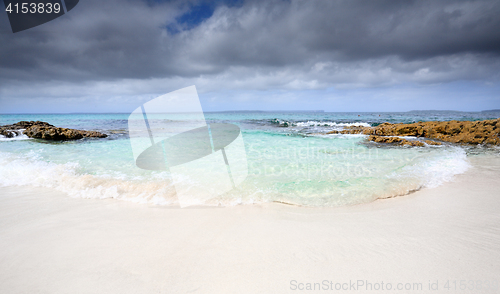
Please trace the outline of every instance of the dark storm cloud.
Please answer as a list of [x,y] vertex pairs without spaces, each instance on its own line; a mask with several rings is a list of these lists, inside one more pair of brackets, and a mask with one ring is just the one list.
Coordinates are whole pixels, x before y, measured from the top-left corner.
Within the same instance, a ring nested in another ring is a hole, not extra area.
[[4,32],[1,36],[1,49],[0,62],[2,69],[2,77],[6,78],[13,72],[21,71],[27,78],[40,79],[89,79],[107,77],[145,77],[152,75],[165,74],[165,67],[162,63],[164,59],[158,59],[161,55],[163,47],[161,31],[157,26],[166,21],[172,13],[165,7],[155,10],[142,3],[111,1],[81,1],[77,8],[67,15],[45,25],[23,32],[15,34]]
[[193,1],[188,3],[180,1],[154,1],[82,0],[78,6],[68,14],[51,22],[24,32],[12,34],[7,26],[5,15],[0,21],[3,26],[0,35],[0,93],[10,85],[28,82],[50,83],[59,82],[81,83],[99,81],[174,79],[222,80],[237,87],[256,89],[268,87],[314,88],[348,84],[361,86],[403,82],[431,83],[464,79],[485,79],[498,78],[500,43],[500,1],[250,1],[238,3]]
[[201,51],[195,56],[215,64],[281,66],[292,64],[301,64],[308,61],[355,61],[394,55],[406,60],[422,59],[463,53],[496,54],[500,53],[500,20],[497,16],[500,12],[500,2],[496,1],[369,1],[328,1],[284,2],[250,2],[239,10],[221,9],[215,13],[213,21],[207,26],[186,34],[189,38],[187,49],[194,48],[203,40]]

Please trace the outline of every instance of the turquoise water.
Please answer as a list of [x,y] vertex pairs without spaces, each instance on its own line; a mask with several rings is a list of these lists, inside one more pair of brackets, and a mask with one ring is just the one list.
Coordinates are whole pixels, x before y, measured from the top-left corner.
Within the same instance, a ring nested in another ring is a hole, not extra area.
[[[248,176],[243,183],[231,191],[206,201],[206,205],[229,205],[258,203],[275,201],[308,206],[343,206],[369,202],[379,198],[395,197],[426,187],[435,187],[468,169],[467,155],[484,152],[498,154],[497,149],[468,148],[446,144],[442,146],[408,147],[389,147],[367,142],[363,135],[324,135],[329,131],[351,125],[377,125],[384,122],[392,123],[437,120],[478,120],[498,118],[498,113],[442,112],[376,113],[246,112],[205,113],[205,117],[208,123],[233,123],[241,127],[248,164]],[[74,197],[93,198],[113,198],[142,203],[165,205],[178,203],[170,171],[149,171],[136,168],[127,130],[128,114],[35,114],[29,115],[0,115],[0,126],[24,120],[39,120],[48,122],[56,126],[100,131],[109,134],[107,139],[86,139],[68,142],[53,142],[24,138],[9,139],[0,137],[0,186],[30,185],[54,188]]]

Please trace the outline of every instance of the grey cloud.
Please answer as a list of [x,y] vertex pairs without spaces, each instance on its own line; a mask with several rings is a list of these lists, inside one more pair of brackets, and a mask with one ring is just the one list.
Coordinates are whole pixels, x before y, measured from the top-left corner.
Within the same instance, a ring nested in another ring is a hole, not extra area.
[[207,24],[188,33],[188,48],[200,62],[207,60],[213,63],[231,65],[237,64],[244,65],[284,66],[293,63],[302,63],[314,59],[344,61],[355,61],[394,55],[406,60],[410,60],[462,53],[499,54],[500,50],[500,20],[497,16],[500,12],[500,2],[475,1],[471,2],[427,1],[412,2],[376,1],[310,1],[287,4],[282,2],[262,3],[251,3],[240,9],[221,8]]
[[165,27],[190,7],[176,1],[151,5],[141,1],[106,1],[84,0],[70,13],[52,22],[24,32],[13,34],[3,28],[0,32],[0,90],[10,94],[9,85],[38,82],[50,86],[59,82],[84,84],[100,81],[124,85],[131,80],[147,81],[157,79],[183,80],[228,88],[264,89],[268,88],[324,88],[334,86],[364,86],[385,85],[403,82],[436,83],[464,79],[498,79],[500,44],[500,2],[495,1],[249,1],[240,6],[230,7],[219,5],[212,16],[193,29],[171,35]]

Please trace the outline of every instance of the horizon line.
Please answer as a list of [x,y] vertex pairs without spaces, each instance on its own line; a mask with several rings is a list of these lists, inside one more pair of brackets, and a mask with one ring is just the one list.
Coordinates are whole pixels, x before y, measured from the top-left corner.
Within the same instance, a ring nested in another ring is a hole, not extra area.
[[[261,112],[265,113],[280,112],[309,113],[398,113],[419,112],[423,112],[427,111],[432,112],[459,112],[470,113],[493,112],[500,112],[500,109],[495,109],[475,111],[449,110],[437,110],[420,110],[398,111],[335,111],[313,110],[232,110],[210,111],[203,111],[203,113],[220,113],[237,112],[244,113]],[[14,112],[9,113],[0,113],[0,115],[50,115],[73,114],[131,114],[128,112],[62,112],[54,113],[34,112],[28,113]]]

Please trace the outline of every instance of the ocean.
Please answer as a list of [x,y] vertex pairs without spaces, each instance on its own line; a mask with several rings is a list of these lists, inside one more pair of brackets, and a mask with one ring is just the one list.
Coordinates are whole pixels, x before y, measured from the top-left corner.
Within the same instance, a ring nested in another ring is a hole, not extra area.
[[[434,188],[471,168],[467,158],[474,156],[500,156],[499,148],[479,146],[474,147],[445,144],[438,146],[412,147],[386,146],[366,141],[365,135],[326,135],[327,131],[343,129],[348,126],[374,126],[385,122],[396,123],[410,123],[420,121],[476,120],[495,119],[499,117],[499,112],[419,111],[395,113],[338,113],[316,112],[209,112],[204,114],[207,123],[228,123],[238,125],[241,129],[248,165],[248,175],[240,185],[228,192],[200,203],[202,205],[219,206],[245,205],[274,202],[316,207],[355,205],[380,199],[405,195],[423,188]],[[23,136],[12,139],[0,137],[0,186],[20,186],[24,185],[52,188],[66,193],[71,197],[102,199],[110,198],[152,205],[178,205],[178,200],[170,171],[145,170],[138,168],[135,163],[127,128],[129,114],[10,114],[0,116],[0,125],[15,123],[22,120],[47,122],[58,127],[100,131],[109,135],[106,139],[84,139],[75,141],[53,142],[33,139]]]

